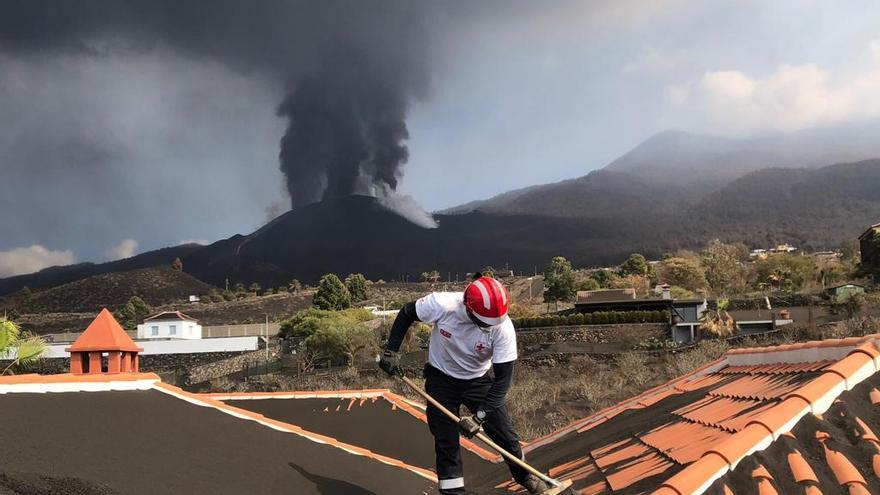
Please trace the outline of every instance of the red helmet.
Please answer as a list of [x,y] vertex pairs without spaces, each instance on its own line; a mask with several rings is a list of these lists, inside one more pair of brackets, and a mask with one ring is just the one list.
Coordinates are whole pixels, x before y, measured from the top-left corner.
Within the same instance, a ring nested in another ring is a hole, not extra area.
[[509,305],[509,296],[507,291],[499,281],[491,277],[481,276],[466,287],[464,294],[464,302],[466,307],[477,319],[490,326],[501,324],[506,319]]

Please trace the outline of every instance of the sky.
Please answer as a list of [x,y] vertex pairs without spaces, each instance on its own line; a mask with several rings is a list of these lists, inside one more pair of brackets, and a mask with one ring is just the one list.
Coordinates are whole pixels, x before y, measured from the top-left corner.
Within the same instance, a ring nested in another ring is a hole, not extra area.
[[[220,24],[231,36],[215,43],[218,27],[188,26],[185,21],[146,34],[122,21],[108,30],[89,17],[69,31],[48,23],[22,35],[12,1],[0,6],[0,79],[0,276],[25,273],[56,264],[117,259],[182,242],[208,242],[251,231],[291,206],[292,189],[279,167],[280,142],[285,133],[301,132],[278,106],[311,76],[332,87],[339,72],[326,60],[324,41],[344,37],[364,52],[380,86],[388,81],[407,132],[408,161],[390,163],[398,180],[397,193],[409,196],[428,210],[438,210],[521,187],[580,176],[605,165],[655,133],[671,129],[733,137],[763,135],[880,116],[880,3],[872,1],[665,1],[427,2],[414,7],[392,0],[376,3],[378,13],[331,7],[318,18],[332,21],[314,28],[290,17],[291,33],[265,38],[250,34],[256,26]],[[258,24],[276,16],[268,26],[284,32],[287,20],[272,13],[244,17]],[[356,114],[362,125],[374,125],[389,113]],[[309,20],[311,3],[290,0],[299,16]],[[368,187],[388,188],[387,180],[366,177]],[[291,46],[265,46],[266,39]],[[369,142],[369,154],[383,147]]]

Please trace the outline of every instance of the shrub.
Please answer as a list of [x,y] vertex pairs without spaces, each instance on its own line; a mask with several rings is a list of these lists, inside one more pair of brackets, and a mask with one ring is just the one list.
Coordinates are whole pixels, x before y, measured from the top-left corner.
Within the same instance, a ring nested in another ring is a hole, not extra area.
[[338,277],[334,274],[326,274],[320,280],[317,291],[312,299],[316,307],[325,310],[343,310],[351,307],[352,299],[348,289]]
[[348,275],[345,280],[345,285],[351,295],[351,300],[354,302],[360,302],[366,300],[368,297],[368,282],[364,275],[358,273]]

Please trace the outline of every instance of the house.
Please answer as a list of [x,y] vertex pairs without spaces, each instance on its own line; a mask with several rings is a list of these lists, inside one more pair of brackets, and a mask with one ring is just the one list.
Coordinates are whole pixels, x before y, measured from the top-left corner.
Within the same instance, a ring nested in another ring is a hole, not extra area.
[[880,280],[880,223],[873,225],[860,235],[859,240],[861,255],[861,265],[863,270],[874,277],[875,281]]
[[864,286],[850,283],[828,288],[825,290],[825,294],[830,298],[839,301],[843,301],[857,294],[863,294],[867,291]]
[[137,339],[202,339],[202,327],[199,321],[179,311],[169,311],[154,315],[145,319],[143,324],[137,325]]
[[621,312],[628,311],[671,311],[672,300],[667,291],[661,298],[637,298],[635,289],[630,288],[622,289],[609,289],[585,291],[578,291],[575,303],[575,310],[584,313],[615,311]]
[[[880,390],[880,333],[864,337],[808,342],[781,346],[730,350],[718,360],[621,403],[599,411],[529,443],[523,449],[528,460],[558,478],[574,480],[573,488],[583,495],[625,494],[684,495],[716,494],[733,495],[755,494],[759,495],[845,493],[863,495],[880,493]],[[512,482],[497,477],[498,488],[513,489]]]

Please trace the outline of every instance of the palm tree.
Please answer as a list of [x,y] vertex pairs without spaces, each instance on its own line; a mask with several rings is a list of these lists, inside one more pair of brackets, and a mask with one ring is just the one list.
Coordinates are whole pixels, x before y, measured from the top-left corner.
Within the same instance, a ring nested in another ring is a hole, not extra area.
[[46,347],[45,341],[38,336],[25,332],[21,331],[18,325],[4,317],[0,319],[0,357],[11,360],[10,364],[0,371],[0,375],[12,374],[14,368],[25,367],[32,364],[40,359]]

